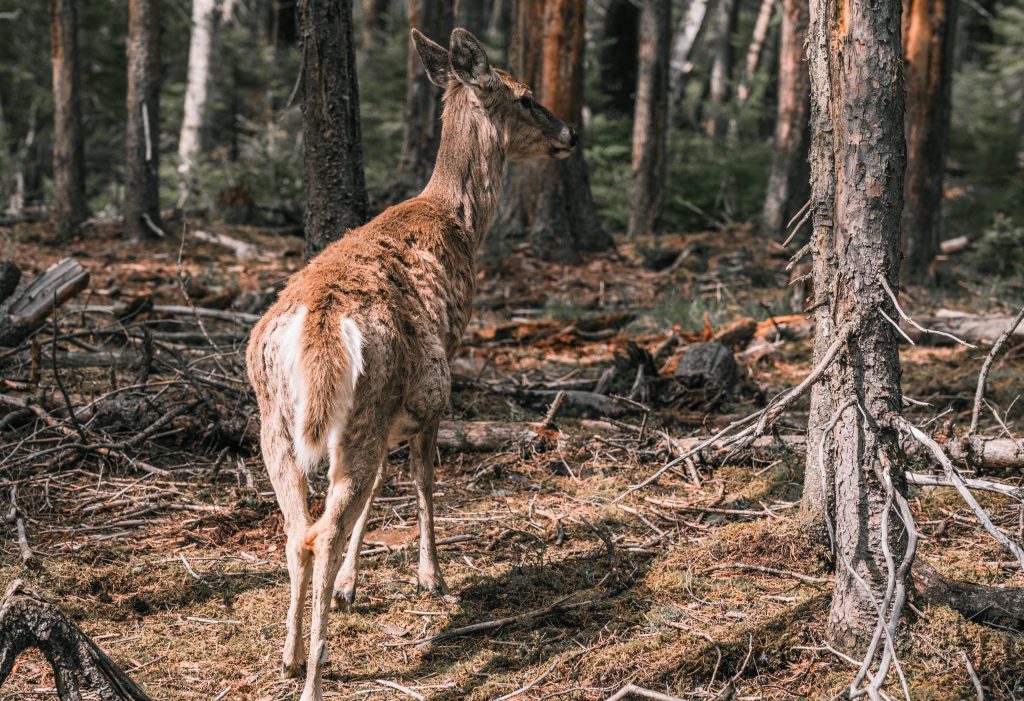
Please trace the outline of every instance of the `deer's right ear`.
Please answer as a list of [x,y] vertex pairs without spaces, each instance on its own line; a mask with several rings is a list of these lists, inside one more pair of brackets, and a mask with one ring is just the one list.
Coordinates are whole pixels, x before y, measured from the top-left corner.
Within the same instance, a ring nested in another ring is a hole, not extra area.
[[429,79],[435,85],[442,88],[447,88],[450,76],[450,68],[449,51],[428,38],[416,29],[412,29],[411,33],[414,44]]

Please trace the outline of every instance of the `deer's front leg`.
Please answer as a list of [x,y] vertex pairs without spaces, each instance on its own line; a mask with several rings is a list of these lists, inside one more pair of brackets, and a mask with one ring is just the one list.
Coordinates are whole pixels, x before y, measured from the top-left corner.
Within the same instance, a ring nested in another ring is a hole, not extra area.
[[438,421],[434,421],[411,441],[411,468],[416,486],[418,501],[419,545],[418,589],[437,595],[444,594],[447,590],[439,567],[436,548],[433,511],[434,463],[438,425]]
[[343,611],[350,612],[354,604],[358,570],[358,560],[367,525],[372,508],[373,502],[381,488],[387,463],[386,458],[381,464],[366,502],[349,538],[345,559],[334,583],[332,606]]

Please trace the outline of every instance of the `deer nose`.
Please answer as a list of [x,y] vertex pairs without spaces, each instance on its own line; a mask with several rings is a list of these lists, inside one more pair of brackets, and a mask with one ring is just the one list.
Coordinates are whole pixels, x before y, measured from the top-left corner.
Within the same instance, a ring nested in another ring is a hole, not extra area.
[[570,127],[569,129],[570,133],[570,137],[569,141],[570,147],[576,147],[579,141],[579,136],[578,132],[574,129]]

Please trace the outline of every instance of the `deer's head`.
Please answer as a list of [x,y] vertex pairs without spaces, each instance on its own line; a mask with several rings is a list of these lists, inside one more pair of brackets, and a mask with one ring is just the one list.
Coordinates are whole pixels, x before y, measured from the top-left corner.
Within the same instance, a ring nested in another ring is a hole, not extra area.
[[457,28],[452,32],[449,49],[443,48],[413,28],[412,35],[417,50],[431,83],[446,89],[446,100],[466,99],[474,110],[493,124],[504,141],[508,159],[523,159],[543,157],[565,158],[575,150],[579,139],[577,132],[533,98],[529,87],[506,72],[492,67],[479,40],[464,28]]

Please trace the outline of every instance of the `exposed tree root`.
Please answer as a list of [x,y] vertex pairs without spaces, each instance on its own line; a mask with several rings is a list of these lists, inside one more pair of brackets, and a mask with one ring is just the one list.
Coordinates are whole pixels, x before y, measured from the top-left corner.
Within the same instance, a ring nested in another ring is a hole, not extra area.
[[16,580],[8,588],[0,608],[0,687],[12,671],[16,658],[25,648],[36,647],[42,651],[53,669],[58,696],[63,701],[81,701],[82,695],[79,686],[79,677],[96,690],[103,701],[153,701],[144,691],[57,607],[24,587],[21,580]]
[[919,560],[914,564],[913,571],[914,592],[927,602],[949,606],[973,622],[992,625],[1008,626],[1018,630],[1024,630],[1024,588],[1000,588],[967,582],[947,579],[928,563]]

